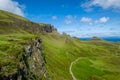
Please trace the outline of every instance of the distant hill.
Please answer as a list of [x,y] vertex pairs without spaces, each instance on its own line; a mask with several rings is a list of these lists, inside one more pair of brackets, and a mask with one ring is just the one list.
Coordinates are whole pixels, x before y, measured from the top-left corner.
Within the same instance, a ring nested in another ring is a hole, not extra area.
[[94,37],[90,38],[92,37],[84,38],[80,38],[80,40],[103,40],[113,42],[120,42],[120,37],[118,36],[105,36],[107,37],[103,37],[97,38],[99,37],[92,38]]
[[66,34],[59,34],[55,28],[50,24],[39,23],[33,22],[20,16],[4,11],[0,10],[0,80],[73,80],[73,78],[77,79],[78,80],[120,80],[120,43],[113,43],[105,41],[95,37],[92,40],[86,41],[79,40],[78,38],[73,38],[69,36]]
[[95,36],[94,36],[90,39],[93,40],[102,40],[102,39]]

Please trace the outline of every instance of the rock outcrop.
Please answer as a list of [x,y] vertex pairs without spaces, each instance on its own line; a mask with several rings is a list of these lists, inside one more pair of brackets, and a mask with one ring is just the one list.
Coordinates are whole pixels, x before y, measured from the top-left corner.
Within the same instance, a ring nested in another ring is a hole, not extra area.
[[28,64],[30,72],[35,73],[39,76],[47,77],[46,76],[45,63],[45,58],[42,52],[42,48],[43,46],[42,41],[39,37],[38,39],[34,39],[33,42],[33,44],[27,46],[26,50],[28,58]]
[[14,18],[11,17],[11,18],[13,21],[12,22],[8,22],[0,21],[0,25],[6,27],[6,26],[9,27],[13,28],[17,30],[21,29],[20,28],[30,33],[37,33],[38,34],[44,32],[42,31],[49,32],[53,32],[51,31],[55,30],[54,26],[53,26],[50,24],[46,24],[40,25],[37,23],[36,23],[29,21],[25,21]]
[[49,24],[48,24],[44,26],[44,31],[48,32],[52,32],[53,28],[54,27]]
[[[19,56],[18,54],[19,58],[21,56],[22,58],[16,63],[19,63],[15,69],[17,70],[13,73],[9,74],[2,75],[4,74],[0,74],[0,80],[42,80],[46,79],[47,75],[46,77],[47,72],[45,66],[45,58],[42,52],[43,44],[42,45],[42,40],[40,38],[37,38],[32,40],[31,39],[31,43],[27,45],[26,44],[23,50],[23,54],[22,52]],[[0,71],[2,71],[6,69],[5,65],[4,67],[0,68]]]
[[93,40],[103,40],[101,38],[94,36],[90,39]]

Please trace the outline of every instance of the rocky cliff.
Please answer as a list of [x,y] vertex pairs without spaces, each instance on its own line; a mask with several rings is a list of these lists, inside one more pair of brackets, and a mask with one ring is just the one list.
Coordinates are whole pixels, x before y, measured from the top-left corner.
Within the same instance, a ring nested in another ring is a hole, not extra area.
[[[0,80],[43,80],[47,78],[48,78],[46,74],[47,74],[47,71],[45,67],[45,57],[43,51],[43,45],[42,40],[39,36],[42,34],[45,34],[53,32],[55,30],[57,30],[51,24],[37,23],[33,22],[22,17],[11,13],[0,10],[0,56],[1,54],[0,61]],[[37,34],[37,38],[36,36]]]
[[0,67],[0,72],[4,72],[1,74],[0,75],[0,80],[44,80],[47,76],[46,77],[47,72],[45,68],[45,58],[42,52],[43,44],[42,45],[42,40],[39,38],[35,38],[37,39],[32,39],[30,43],[24,46],[22,53],[17,56],[20,58],[17,62],[18,62],[17,65],[16,69],[15,67],[16,71],[13,73],[11,74],[7,73],[9,74],[4,73],[6,72],[6,67],[4,66]]
[[[52,31],[57,29],[53,28],[55,27],[50,24],[36,23],[26,19],[20,16],[7,12],[0,10],[0,34],[13,33],[23,32],[26,31],[30,33],[35,33],[39,34],[45,31],[46,32],[52,32]],[[5,32],[6,31],[8,32]]]

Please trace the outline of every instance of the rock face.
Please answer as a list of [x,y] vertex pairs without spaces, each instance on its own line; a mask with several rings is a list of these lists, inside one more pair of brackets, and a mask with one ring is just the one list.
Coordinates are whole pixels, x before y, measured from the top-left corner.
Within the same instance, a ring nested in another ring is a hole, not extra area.
[[44,26],[44,30],[47,32],[52,32],[53,29],[52,28],[54,27],[49,24],[48,24]]
[[[29,38],[24,38],[24,39],[22,42],[21,40],[18,41],[11,38],[7,41],[11,43],[9,46],[9,44],[5,44],[6,46],[5,48],[5,62],[3,59],[3,63],[6,63],[4,64],[3,65],[1,61],[0,68],[0,80],[41,80],[46,78],[46,74],[47,72],[45,68],[45,59],[44,55],[42,51],[43,46],[42,42],[43,41],[39,38],[28,40],[31,38],[27,37]],[[31,33],[36,35],[36,34],[40,35],[45,33],[47,32],[49,33],[56,29],[52,25],[48,24],[40,23],[36,23],[28,20],[16,15],[12,14],[8,12],[5,12],[0,10],[0,14],[3,14],[1,15],[0,16],[0,34],[14,34],[18,33],[23,34],[23,35],[28,33],[31,34]],[[14,43],[14,42],[17,43],[17,47]],[[10,48],[7,53],[7,50],[10,46]],[[8,59],[10,61],[7,61],[7,57]],[[8,55],[6,55],[6,54],[10,54]],[[28,42],[26,41],[29,40]],[[3,50],[3,52],[2,55],[4,52]],[[25,39],[25,43],[24,41]],[[19,42],[20,41],[20,44]]]
[[[47,72],[45,66],[45,58],[42,52],[43,44],[42,45],[42,40],[40,38],[36,38],[36,39],[31,40],[31,44],[25,46],[24,53],[20,53],[22,54],[18,56],[21,56],[22,58],[19,62],[18,67],[15,69],[17,69],[15,73],[10,74],[6,75],[1,75],[0,73],[0,80],[41,80],[46,79],[46,76]],[[3,70],[6,68],[4,66],[4,69],[1,68],[0,70]]]
[[32,45],[28,45],[26,50],[28,58],[28,64],[30,72],[35,73],[39,76],[42,76],[43,74],[43,77],[46,77],[46,71],[44,65],[45,67],[45,59],[43,54],[42,53],[42,41],[39,37],[39,39],[34,39],[34,43]]
[[6,25],[8,28],[8,26],[17,30],[21,29],[26,31],[30,33],[42,33],[43,31],[48,32],[52,32],[54,28],[52,25],[48,24],[43,24],[41,25],[37,23],[29,21],[26,21],[14,18],[13,16],[8,16],[11,18],[11,22],[7,22],[3,21],[2,20],[1,18],[0,25],[6,28]]

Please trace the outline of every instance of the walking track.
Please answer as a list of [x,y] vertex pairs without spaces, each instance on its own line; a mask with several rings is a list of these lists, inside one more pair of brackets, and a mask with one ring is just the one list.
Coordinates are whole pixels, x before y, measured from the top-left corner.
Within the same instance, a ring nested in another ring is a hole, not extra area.
[[69,71],[73,79],[73,80],[77,80],[72,71],[72,68],[73,64],[74,64],[79,60],[83,58],[78,58],[72,62],[71,63],[69,69]]

